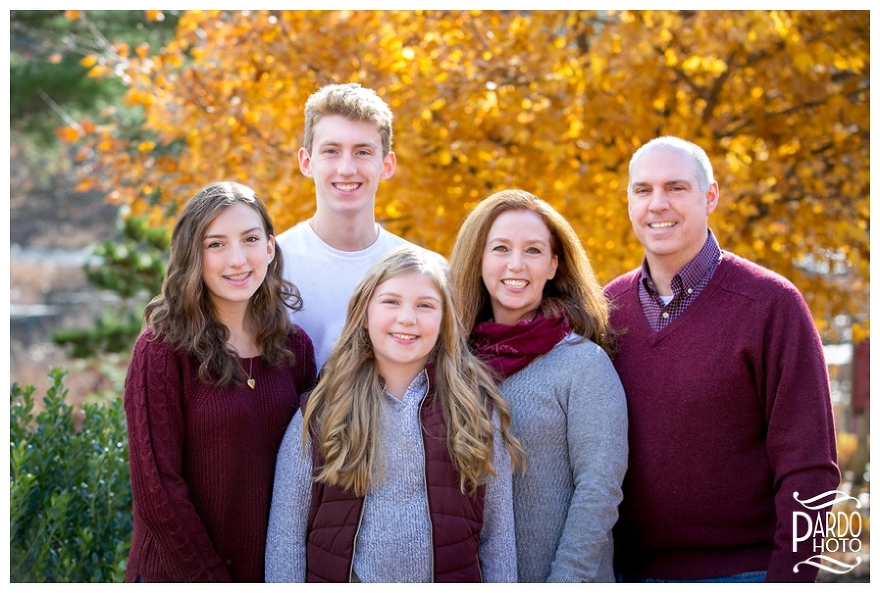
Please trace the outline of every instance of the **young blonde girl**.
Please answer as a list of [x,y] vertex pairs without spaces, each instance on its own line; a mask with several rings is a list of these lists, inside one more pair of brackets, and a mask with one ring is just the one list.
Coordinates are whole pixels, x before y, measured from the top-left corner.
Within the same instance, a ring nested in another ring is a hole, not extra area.
[[444,270],[421,249],[402,248],[377,261],[359,283],[349,303],[346,325],[324,368],[318,386],[305,400],[289,426],[279,452],[266,549],[266,581],[323,582],[409,582],[516,581],[516,564],[511,491],[511,465],[524,465],[522,447],[508,431],[511,416],[486,369],[469,351],[451,301]]

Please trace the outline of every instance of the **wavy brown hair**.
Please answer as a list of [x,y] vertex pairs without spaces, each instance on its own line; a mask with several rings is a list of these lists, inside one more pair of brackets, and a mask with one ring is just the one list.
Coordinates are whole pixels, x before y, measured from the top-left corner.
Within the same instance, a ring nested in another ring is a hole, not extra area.
[[615,351],[615,340],[608,324],[609,304],[583,247],[573,228],[552,206],[530,193],[520,189],[506,189],[491,195],[479,203],[463,222],[456,238],[449,261],[449,278],[457,299],[459,316],[468,333],[479,323],[492,318],[491,302],[482,277],[482,264],[488,232],[496,219],[502,212],[522,210],[534,212],[543,219],[550,233],[552,254],[557,256],[558,265],[554,278],[547,281],[544,287],[541,310],[548,317],[565,316],[574,332],[598,344],[610,355]]
[[[170,258],[160,294],[151,300],[144,310],[144,324],[153,329],[154,337],[183,350],[199,361],[199,379],[219,387],[243,382],[246,376],[237,353],[225,344],[230,332],[217,318],[207,289],[202,279],[204,235],[216,216],[235,203],[244,203],[259,213],[267,237],[274,236],[274,227],[263,203],[251,188],[233,182],[216,182],[205,186],[190,199],[181,212],[172,233]],[[276,366],[286,360],[293,362],[293,355],[284,347],[290,327],[288,310],[299,310],[303,302],[295,286],[282,278],[283,262],[282,253],[276,244],[275,255],[269,264],[265,278],[249,302],[255,334],[254,339],[263,359],[268,365]]]
[[413,273],[425,275],[431,279],[441,297],[443,315],[438,340],[429,358],[434,366],[435,391],[441,403],[448,428],[447,444],[452,461],[460,474],[460,488],[464,492],[486,482],[495,472],[493,461],[493,427],[486,403],[490,401],[499,413],[502,437],[510,452],[514,467],[525,468],[525,454],[518,440],[509,432],[510,420],[509,408],[499,393],[488,370],[468,349],[465,333],[457,316],[443,268],[421,248],[404,247],[390,253],[374,264],[357,285],[348,305],[346,325],[322,370],[320,381],[309,397],[304,416],[303,449],[307,454],[309,433],[318,441],[324,464],[318,471],[316,480],[350,490],[361,497],[377,480],[377,427],[380,423],[381,401],[384,395],[368,331],[368,304],[378,286],[390,278]]

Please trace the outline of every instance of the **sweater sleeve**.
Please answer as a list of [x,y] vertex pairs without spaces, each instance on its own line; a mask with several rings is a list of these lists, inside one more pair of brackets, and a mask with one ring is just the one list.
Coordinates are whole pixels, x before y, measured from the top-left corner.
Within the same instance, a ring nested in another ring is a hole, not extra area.
[[622,484],[627,466],[627,414],[623,387],[608,357],[593,343],[585,342],[595,349],[575,362],[570,369],[559,369],[570,376],[567,416],[567,444],[574,484],[574,491],[569,507],[564,527],[547,582],[614,582],[612,529],[618,519],[618,506],[622,499]]
[[483,582],[517,582],[517,563],[513,507],[511,458],[500,431],[500,419],[496,408],[493,413],[494,437],[494,456],[493,463],[496,473],[486,484],[484,499],[483,524],[480,538],[479,557]]
[[265,562],[265,582],[305,582],[306,570],[306,542],[308,517],[311,500],[312,461],[310,454],[302,455],[302,411],[297,411],[286,432],[278,454],[267,536]]
[[[161,569],[170,580],[181,582],[230,582],[230,575],[212,543],[206,529],[189,496],[188,486],[182,474],[185,427],[183,409],[184,387],[180,357],[159,340],[149,341],[145,333],[137,342],[126,379],[124,400],[129,438],[129,450],[133,504],[155,544],[161,551]],[[139,565],[148,571],[153,558],[142,558]]]
[[299,392],[298,396],[310,391],[315,387],[317,374],[315,352],[313,342],[306,332],[301,327],[294,325],[292,334],[290,338],[292,341],[291,348],[295,357],[295,368],[299,373],[299,377],[296,383]]
[[805,537],[808,529],[805,519],[801,521],[797,535],[793,531],[795,512],[811,515],[811,524],[815,527],[817,515],[832,510],[828,507],[811,511],[794,499],[807,500],[837,488],[840,480],[836,451],[836,438],[828,377],[821,341],[805,302],[795,288],[785,281],[779,298],[765,297],[765,302],[774,304],[765,313],[767,319],[755,324],[761,333],[755,343],[763,345],[761,373],[758,388],[764,391],[767,423],[767,451],[774,478],[776,517],[774,547],[766,577],[766,581],[815,581],[818,567],[797,564],[821,553],[822,537],[807,537],[804,541],[796,542],[795,537]]

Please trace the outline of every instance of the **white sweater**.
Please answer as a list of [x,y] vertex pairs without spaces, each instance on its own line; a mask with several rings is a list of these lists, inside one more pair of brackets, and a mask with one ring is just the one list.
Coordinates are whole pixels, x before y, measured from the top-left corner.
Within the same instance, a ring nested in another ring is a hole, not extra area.
[[[318,237],[307,221],[303,221],[277,236],[276,244],[283,254],[284,263],[283,276],[297,287],[303,300],[303,310],[290,314],[291,321],[304,329],[314,344],[317,367],[320,371],[341,332],[345,322],[347,306],[356,285],[373,263],[391,251],[402,246],[415,246],[410,242],[387,231],[377,224],[377,240],[365,250],[353,252],[340,251],[330,246]],[[442,257],[437,254],[438,260],[443,261]]]

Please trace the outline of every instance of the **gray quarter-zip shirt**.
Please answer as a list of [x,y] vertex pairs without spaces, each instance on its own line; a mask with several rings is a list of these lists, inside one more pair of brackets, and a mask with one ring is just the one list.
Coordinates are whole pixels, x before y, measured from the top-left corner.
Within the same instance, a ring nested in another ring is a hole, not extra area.
[[[423,442],[418,409],[428,390],[428,383],[425,373],[421,373],[408,388],[402,400],[385,393],[380,431],[379,452],[381,461],[376,487],[367,493],[360,525],[356,538],[352,579],[364,582],[431,582],[433,574],[432,528],[428,510]],[[305,578],[306,531],[311,494],[311,453],[304,455],[301,449],[302,414],[298,411],[288,429],[279,451],[267,539],[266,560],[266,581],[271,582],[302,582]],[[497,474],[486,485],[483,526],[479,554],[483,580],[487,582],[516,582],[516,558],[513,517],[512,486],[509,453],[501,438],[497,415],[492,419],[495,424],[495,466]]]

